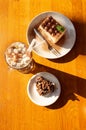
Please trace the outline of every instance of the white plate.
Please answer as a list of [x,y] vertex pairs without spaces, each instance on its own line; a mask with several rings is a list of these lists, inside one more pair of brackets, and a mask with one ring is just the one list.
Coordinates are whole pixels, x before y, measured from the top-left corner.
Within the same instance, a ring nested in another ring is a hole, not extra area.
[[66,33],[62,42],[63,44],[62,43],[59,50],[57,50],[61,53],[59,55],[59,52],[57,56],[52,53],[49,49],[43,46],[39,46],[39,47],[38,49],[34,49],[34,52],[38,54],[40,56],[45,57],[43,58],[54,59],[59,58],[65,55],[73,48],[76,38],[76,34],[75,29],[71,21],[65,16],[64,15],[57,12],[46,12],[42,13],[38,15],[34,18],[33,19],[30,24],[27,31],[27,39],[30,44],[31,42],[34,37],[34,33],[33,31],[34,27],[36,27],[40,22],[42,20],[47,16],[53,16],[53,18],[54,18],[60,23],[67,29]]
[[[27,91],[28,95],[32,102],[40,106],[48,106],[52,104],[59,98],[61,90],[61,88],[60,84],[58,80],[53,74],[46,72],[42,72],[38,73],[36,75],[32,76],[32,77],[29,81],[27,87]],[[35,79],[36,81],[37,76],[42,76],[48,80],[55,83],[56,86],[54,92],[51,93],[51,94],[44,96],[40,96],[36,89],[36,84]]]

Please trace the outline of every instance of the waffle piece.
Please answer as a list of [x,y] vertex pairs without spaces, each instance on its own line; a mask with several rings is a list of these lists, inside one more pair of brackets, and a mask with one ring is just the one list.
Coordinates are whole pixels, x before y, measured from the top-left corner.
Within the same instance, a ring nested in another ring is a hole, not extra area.
[[58,42],[60,39],[65,33],[66,29],[59,23],[51,16],[47,17],[41,22],[41,23],[38,28],[38,30],[45,39],[50,45],[52,45]]
[[40,96],[41,95],[45,95],[54,91],[55,84],[52,82],[51,82],[43,77],[42,76],[38,76],[36,80],[36,84],[37,90]]

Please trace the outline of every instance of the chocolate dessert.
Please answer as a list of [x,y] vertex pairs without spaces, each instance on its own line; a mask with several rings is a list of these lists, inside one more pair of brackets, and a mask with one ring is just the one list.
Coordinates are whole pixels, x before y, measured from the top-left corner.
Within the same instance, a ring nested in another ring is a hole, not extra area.
[[45,39],[50,45],[56,44],[65,33],[66,30],[65,27],[64,27],[59,23],[51,16],[47,17],[41,22],[41,23],[38,28],[38,30]]
[[45,95],[49,93],[54,92],[55,84],[52,82],[48,80],[41,76],[38,76],[36,79],[36,84],[37,90],[40,96],[41,95]]

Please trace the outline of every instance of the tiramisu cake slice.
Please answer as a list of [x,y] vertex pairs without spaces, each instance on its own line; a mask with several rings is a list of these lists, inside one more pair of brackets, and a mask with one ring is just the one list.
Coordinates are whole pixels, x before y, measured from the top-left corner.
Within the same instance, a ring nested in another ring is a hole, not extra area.
[[58,42],[63,35],[64,35],[66,30],[65,27],[64,27],[59,23],[51,16],[47,17],[41,22],[41,23],[38,28],[38,30],[45,39],[50,45],[52,45]]

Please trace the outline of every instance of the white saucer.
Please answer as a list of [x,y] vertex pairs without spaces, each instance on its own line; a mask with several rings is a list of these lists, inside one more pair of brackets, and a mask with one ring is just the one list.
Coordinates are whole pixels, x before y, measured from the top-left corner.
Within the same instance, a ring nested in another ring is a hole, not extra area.
[[32,20],[28,28],[27,33],[27,39],[30,44],[31,42],[34,37],[34,33],[33,29],[37,26],[38,23],[41,23],[39,22],[45,18],[45,17],[49,16],[53,16],[53,18],[54,18],[67,29],[66,33],[62,42],[64,43],[62,45],[61,43],[60,49],[57,51],[59,51],[58,55],[54,55],[48,48],[41,46],[38,47],[38,49],[34,49],[34,52],[40,56],[46,58],[50,59],[54,59],[59,58],[65,55],[69,52],[71,52],[69,51],[73,48],[76,38],[76,34],[75,29],[72,23],[69,19],[70,18],[68,18],[62,14],[61,14],[57,12],[46,12],[42,13],[38,15],[34,18]]
[[[32,102],[40,106],[48,106],[54,103],[55,101],[56,103],[56,101],[59,97],[61,92],[61,88],[60,84],[58,80],[53,74],[46,72],[41,72],[39,73],[35,74],[37,75],[32,76],[32,77],[29,81],[27,87],[27,91],[28,95]],[[53,91],[51,94],[44,96],[40,96],[36,89],[36,84],[35,79],[36,81],[37,76],[42,76],[48,80],[55,83],[56,86],[55,87],[54,93]]]

